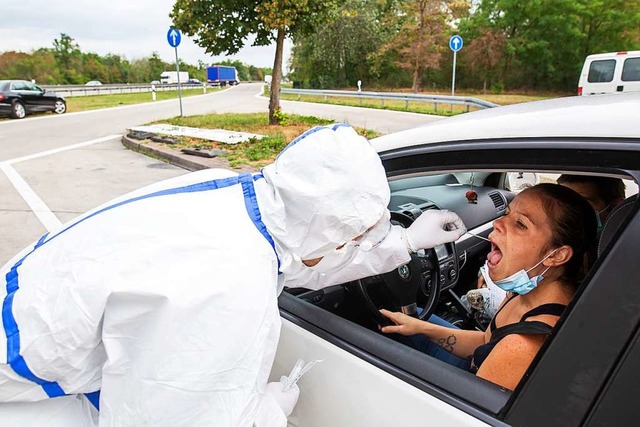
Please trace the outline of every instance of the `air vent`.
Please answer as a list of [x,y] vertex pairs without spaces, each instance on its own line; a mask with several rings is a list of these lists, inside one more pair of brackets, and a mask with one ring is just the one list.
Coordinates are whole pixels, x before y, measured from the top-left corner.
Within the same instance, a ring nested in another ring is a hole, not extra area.
[[499,192],[490,192],[492,193],[488,193],[488,194],[492,201],[497,211],[500,213],[506,210],[507,205],[506,200],[503,195]]

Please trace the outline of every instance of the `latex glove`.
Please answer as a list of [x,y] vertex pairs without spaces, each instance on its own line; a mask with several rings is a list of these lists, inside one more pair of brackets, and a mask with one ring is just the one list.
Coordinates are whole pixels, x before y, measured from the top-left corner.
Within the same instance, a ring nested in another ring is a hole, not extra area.
[[292,413],[298,400],[300,391],[298,385],[294,384],[288,391],[284,391],[284,380],[287,377],[282,377],[280,382],[271,382],[266,385],[265,394],[268,394],[272,396],[287,417]]
[[446,243],[455,241],[467,232],[465,225],[457,214],[453,212],[445,210],[427,210],[420,215],[407,229],[403,229],[402,235],[407,247],[410,252],[415,252],[421,249],[428,249]]

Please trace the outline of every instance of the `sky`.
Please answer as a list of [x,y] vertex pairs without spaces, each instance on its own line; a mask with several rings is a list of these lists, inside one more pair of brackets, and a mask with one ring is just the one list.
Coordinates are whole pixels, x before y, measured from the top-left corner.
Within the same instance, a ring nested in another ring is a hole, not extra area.
[[[150,56],[155,50],[165,62],[175,63],[174,49],[167,43],[167,33],[171,25],[169,15],[175,0],[15,0],[2,2],[2,24],[0,28],[0,52],[9,51],[30,52],[42,47],[53,47],[53,40],[59,37],[61,33],[67,34],[75,40],[82,52],[92,52],[102,55],[110,53],[120,55],[129,60]],[[247,64],[259,67],[272,67],[275,54],[275,45],[260,47],[251,47],[249,42],[245,43],[245,48],[234,56],[212,56],[207,54],[189,38],[183,34],[181,43],[178,47],[178,54],[181,60],[194,65],[200,60],[208,64],[226,59],[239,60]],[[285,69],[290,56],[291,44],[288,39],[285,43],[285,52],[283,64]]]

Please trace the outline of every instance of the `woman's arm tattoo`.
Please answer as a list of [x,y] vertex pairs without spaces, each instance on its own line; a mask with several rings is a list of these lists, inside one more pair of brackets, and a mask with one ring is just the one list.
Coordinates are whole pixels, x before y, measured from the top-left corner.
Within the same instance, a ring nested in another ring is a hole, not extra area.
[[446,338],[437,339],[436,344],[443,348],[445,351],[449,352],[453,352],[453,348],[457,341],[457,337],[453,334]]

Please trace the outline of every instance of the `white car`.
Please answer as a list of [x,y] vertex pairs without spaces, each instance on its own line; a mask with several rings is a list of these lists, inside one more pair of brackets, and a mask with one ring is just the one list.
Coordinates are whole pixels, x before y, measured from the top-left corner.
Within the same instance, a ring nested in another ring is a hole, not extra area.
[[93,81],[89,81],[84,85],[87,86],[101,86],[102,84],[101,82],[96,80],[91,80]]
[[629,92],[640,92],[640,51],[621,51],[615,52],[590,55],[585,59],[580,76],[578,86],[578,94],[583,96],[614,93]]
[[[562,171],[624,178],[629,197],[617,218],[606,223],[599,246],[599,258],[520,384],[512,392],[397,342],[378,332],[375,313],[379,307],[397,309],[393,286],[380,275],[318,291],[286,288],[279,301],[283,324],[279,346],[270,381],[287,374],[298,358],[321,361],[300,379],[300,401],[289,419],[290,425],[305,427],[347,426],[352,427],[427,425],[434,426],[496,425],[553,426],[638,425],[635,403],[640,392],[640,268],[640,218],[636,196],[640,165],[640,93],[612,96],[564,98],[490,109],[455,117],[372,140],[387,169],[392,195],[389,208],[400,222],[430,208],[456,210],[471,231],[486,237],[517,191],[539,180],[552,180]],[[417,304],[464,328],[477,328],[458,299],[476,285],[478,269],[490,248],[488,243],[466,235],[456,242],[426,252],[418,267],[410,266],[420,282],[415,297]],[[477,204],[470,204],[465,195],[472,188],[478,195]]]

